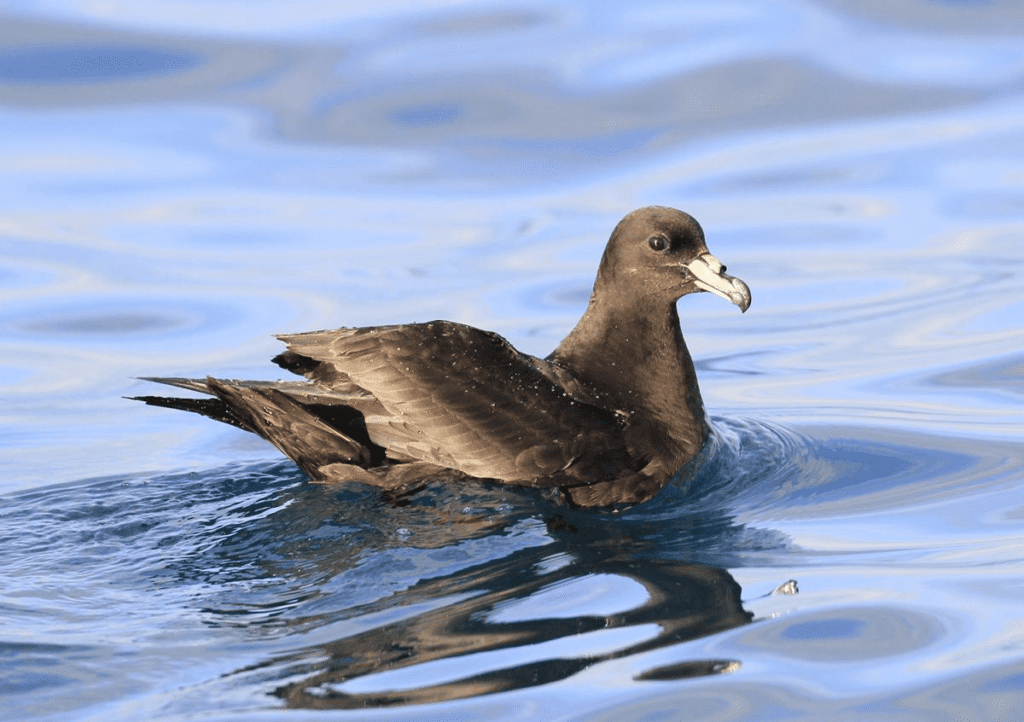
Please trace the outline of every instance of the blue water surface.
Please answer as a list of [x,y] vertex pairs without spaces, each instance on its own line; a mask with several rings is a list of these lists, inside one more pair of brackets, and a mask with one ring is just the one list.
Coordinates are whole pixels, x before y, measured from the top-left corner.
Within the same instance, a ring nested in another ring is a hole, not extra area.
[[[0,639],[0,717],[15,720],[205,719],[890,720],[1018,720],[1024,706],[1024,150],[1024,10],[1015,2],[793,0],[608,4],[518,1],[349,4],[38,0],[0,3]],[[546,356],[582,313],[609,230],[628,210],[654,203],[683,208],[702,221],[710,249],[753,289],[748,314],[708,294],[684,298],[678,308],[715,431],[703,453],[651,502],[618,512],[570,510],[528,490],[436,484],[400,500],[358,485],[319,486],[256,437],[208,420],[124,400],[154,390],[137,376],[277,378],[275,333],[446,318],[496,330],[524,351]]]

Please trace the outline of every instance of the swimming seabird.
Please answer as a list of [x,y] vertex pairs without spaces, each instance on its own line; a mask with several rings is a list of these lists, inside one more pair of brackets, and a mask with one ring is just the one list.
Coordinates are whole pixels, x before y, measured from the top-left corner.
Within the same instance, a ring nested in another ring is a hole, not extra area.
[[150,378],[146,379],[206,394],[209,398],[136,397],[148,404],[193,411],[260,435],[288,456],[316,482],[357,481],[389,489],[403,489],[435,478],[457,483],[474,480],[557,490],[568,504],[585,507],[640,503],[652,497],[707,441],[709,429],[694,367],[681,332],[675,303],[684,295],[707,290],[747,310],[751,301],[749,288],[708,251],[702,227],[687,213],[659,206],[638,209],[625,216],[609,237],[586,312],[568,336],[544,359],[519,352],[499,334],[448,321],[328,330],[277,336],[288,349],[273,359],[280,367],[304,376],[306,381],[249,381],[214,379]]

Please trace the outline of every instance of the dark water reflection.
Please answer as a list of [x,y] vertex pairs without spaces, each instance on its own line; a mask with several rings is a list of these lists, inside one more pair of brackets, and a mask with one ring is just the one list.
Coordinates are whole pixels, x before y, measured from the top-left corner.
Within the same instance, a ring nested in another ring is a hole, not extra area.
[[[287,677],[303,677],[276,691],[292,707],[343,708],[445,701],[546,684],[569,677],[598,662],[656,649],[747,623],[752,615],[741,607],[739,585],[723,569],[677,562],[639,562],[611,544],[574,547],[571,558],[556,571],[540,572],[550,558],[547,548],[517,553],[485,570],[416,586],[415,595],[435,599],[463,596],[470,597],[389,625],[300,652],[285,660],[275,660]],[[638,679],[678,679],[720,673],[739,666],[733,660],[694,660],[645,671]],[[614,613],[585,613],[587,591],[605,604],[639,590],[628,588],[633,581],[648,599],[640,604]],[[549,612],[547,607],[560,599],[566,607]],[[502,605],[514,600],[514,611]]]

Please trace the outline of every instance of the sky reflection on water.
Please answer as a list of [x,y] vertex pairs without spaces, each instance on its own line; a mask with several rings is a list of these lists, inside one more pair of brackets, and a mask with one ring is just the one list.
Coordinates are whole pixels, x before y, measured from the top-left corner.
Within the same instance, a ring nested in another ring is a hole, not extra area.
[[[695,719],[994,719],[1021,706],[1022,373],[1024,232],[1024,11],[1015,3],[726,2],[622,5],[391,2],[358,8],[306,3],[247,6],[243,22],[232,3],[79,3],[0,3],[0,249],[0,530],[5,708],[18,718],[303,719],[306,707],[346,707],[345,718],[627,719],[686,711]],[[548,354],[582,311],[607,234],[625,211],[652,202],[682,207],[702,221],[712,250],[752,287],[755,304],[744,316],[706,297],[684,298],[679,314],[719,436],[704,457],[654,501],[616,516],[568,511],[518,490],[432,488],[400,507],[368,489],[315,486],[258,440],[214,423],[128,403],[145,374],[274,378],[275,332],[446,318],[495,329],[528,353]],[[793,577],[800,594],[770,594]]]

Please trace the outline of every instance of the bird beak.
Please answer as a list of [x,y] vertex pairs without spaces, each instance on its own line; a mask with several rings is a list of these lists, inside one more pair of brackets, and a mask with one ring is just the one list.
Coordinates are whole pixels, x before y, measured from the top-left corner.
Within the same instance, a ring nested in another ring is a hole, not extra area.
[[710,253],[704,253],[685,266],[695,278],[694,283],[699,289],[713,293],[726,299],[738,306],[742,313],[746,311],[751,303],[751,295],[748,286],[741,280],[724,273],[725,266]]

